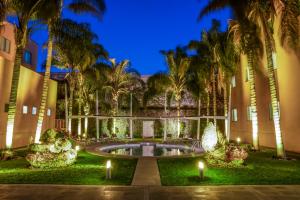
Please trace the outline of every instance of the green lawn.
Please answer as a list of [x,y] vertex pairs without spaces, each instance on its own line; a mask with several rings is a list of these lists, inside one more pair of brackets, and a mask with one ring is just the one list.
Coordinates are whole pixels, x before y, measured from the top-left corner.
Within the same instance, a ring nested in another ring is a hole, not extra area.
[[[0,161],[0,183],[8,183],[49,184],[94,184],[105,185],[103,184],[112,185],[130,185],[134,172],[137,160],[135,159],[123,159],[111,158],[112,166],[112,180],[105,180],[105,176],[106,170],[105,165],[107,158],[102,157],[85,152],[79,152],[78,158],[77,162],[73,165],[69,167],[54,169],[29,169],[29,163],[23,158],[7,161]],[[24,152],[18,151],[19,155],[24,155]]]
[[162,159],[158,160],[159,170],[160,168],[161,181],[163,185],[230,185],[239,184],[243,185],[260,184],[300,184],[300,154],[290,154],[289,156],[298,159],[296,160],[273,160],[271,156],[275,154],[275,152],[271,150],[265,150],[262,152],[250,153],[246,163],[248,165],[244,168],[233,169],[227,168],[205,168],[205,178],[201,181],[198,177],[197,163],[201,158]]

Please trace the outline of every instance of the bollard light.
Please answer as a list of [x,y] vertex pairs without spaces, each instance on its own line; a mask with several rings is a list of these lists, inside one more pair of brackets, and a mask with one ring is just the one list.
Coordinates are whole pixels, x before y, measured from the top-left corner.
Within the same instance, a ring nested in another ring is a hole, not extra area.
[[79,151],[80,150],[80,146],[78,145],[76,145],[75,148],[76,151]]
[[199,176],[201,180],[204,178],[204,163],[201,161],[200,160],[198,164],[199,172]]
[[111,179],[111,162],[109,159],[106,163],[106,179]]
[[238,145],[240,144],[241,140],[240,136],[239,138],[238,136],[236,140]]

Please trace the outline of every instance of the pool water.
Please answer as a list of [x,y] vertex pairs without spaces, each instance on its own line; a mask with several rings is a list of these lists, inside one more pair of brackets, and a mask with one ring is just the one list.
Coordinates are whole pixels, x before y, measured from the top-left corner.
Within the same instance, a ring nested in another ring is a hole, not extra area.
[[147,157],[156,156],[177,156],[189,154],[193,152],[190,148],[185,146],[179,145],[173,145],[153,144],[132,144],[128,145],[117,145],[109,147],[103,148],[100,150],[107,153],[118,155],[135,156],[143,156]]

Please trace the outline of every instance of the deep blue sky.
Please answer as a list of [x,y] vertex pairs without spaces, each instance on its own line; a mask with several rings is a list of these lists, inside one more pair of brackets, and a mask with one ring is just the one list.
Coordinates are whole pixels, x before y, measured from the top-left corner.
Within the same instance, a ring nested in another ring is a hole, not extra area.
[[[225,29],[230,13],[229,9],[217,12],[204,18],[199,23],[197,20],[198,13],[208,0],[106,0],[107,10],[102,21],[97,20],[96,18],[88,15],[80,16],[74,15],[64,10],[64,17],[73,19],[80,22],[87,22],[91,24],[92,29],[99,37],[99,41],[108,51],[111,57],[115,58],[119,61],[123,59],[129,59],[133,67],[137,69],[142,74],[152,74],[161,70],[166,70],[164,58],[158,51],[173,49],[178,45],[185,45],[191,40],[199,40],[201,30],[210,28],[212,18],[220,19],[222,23],[222,29]],[[45,31],[39,31],[31,37],[40,45],[39,58],[39,64],[38,69],[40,69],[41,64],[45,58],[46,50],[41,48],[42,44],[46,41],[47,35]]]

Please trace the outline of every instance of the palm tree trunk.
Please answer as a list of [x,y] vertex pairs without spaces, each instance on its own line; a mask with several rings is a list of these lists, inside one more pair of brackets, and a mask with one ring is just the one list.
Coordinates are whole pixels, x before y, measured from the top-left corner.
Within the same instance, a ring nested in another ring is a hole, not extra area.
[[78,137],[82,136],[81,135],[81,131],[82,129],[81,126],[82,128],[81,123],[82,119],[81,118],[82,110],[81,106],[82,108],[82,92],[83,78],[81,73],[79,71],[78,74],[79,92],[78,90],[79,94],[78,109],[78,117],[79,115],[78,122]]
[[72,121],[71,116],[72,118],[73,104],[74,88],[71,84],[70,87],[70,95],[69,102],[68,117],[69,115],[68,124],[68,131],[71,136],[72,133]]
[[252,131],[253,145],[255,150],[258,150],[259,148],[258,128],[258,124],[257,109],[256,100],[255,81],[255,77],[253,65],[253,56],[251,51],[250,51],[247,56],[248,62],[249,77],[250,91],[250,99],[251,109],[252,127]]
[[87,116],[89,115],[90,111],[89,105],[87,103],[84,108],[84,112],[85,116],[84,121],[84,138],[87,138],[88,130],[88,117]]
[[[132,103],[133,99],[133,95],[134,94],[130,93],[130,115],[132,118],[133,114],[133,110],[132,105],[133,107]],[[133,137],[133,122],[131,118],[130,120],[130,139],[134,138]]]
[[64,86],[65,90],[65,129],[67,132],[68,124],[68,92],[67,85],[65,82]]
[[[206,105],[207,103],[206,108],[207,106],[206,111],[207,118],[210,114],[210,97],[208,92],[207,94],[207,100]],[[207,126],[209,122],[209,118],[206,119],[207,124]]]
[[81,113],[82,115],[81,110],[81,104],[82,96],[79,92],[79,96],[78,109],[78,117],[79,115],[78,122],[78,137],[82,136],[81,135]]
[[[99,93],[97,89],[96,92],[96,106],[95,104],[96,108],[96,114],[98,117],[99,113]],[[98,141],[100,135],[99,134],[99,120],[97,116],[96,121],[96,137]]]
[[180,114],[180,100],[177,100],[177,118],[178,116],[177,121],[177,129],[178,139],[180,135],[180,118],[179,120]]
[[228,116],[227,121],[228,125],[227,127],[228,131],[228,135],[227,139],[228,143],[230,141],[231,129],[231,123],[230,125],[231,121],[231,113],[230,115],[231,110],[232,94],[232,87],[230,83],[229,92],[229,101],[228,106],[229,104],[228,109],[228,113],[227,118]]
[[115,116],[117,115],[118,111],[118,97],[113,97],[113,134],[116,134],[116,120]]
[[[216,95],[216,78],[214,73],[213,76],[212,82],[213,86],[213,89],[212,87],[213,91],[213,113],[214,117],[217,117],[216,116],[217,114],[217,110]],[[217,126],[216,121],[216,119],[217,118],[214,118],[214,125]]]
[[39,143],[40,138],[42,130],[43,125],[43,121],[46,107],[48,94],[49,82],[50,77],[50,73],[52,58],[53,40],[53,38],[50,32],[51,32],[51,26],[48,27],[49,31],[47,32],[49,32],[48,49],[47,55],[46,68],[43,82],[42,93],[41,103],[40,104],[38,118],[37,126],[35,136],[35,143]]
[[275,81],[275,77],[274,66],[272,55],[272,49],[269,41],[266,38],[265,42],[266,46],[266,51],[267,59],[269,84],[271,97],[271,102],[273,117],[275,132],[277,155],[278,157],[285,158],[285,153],[281,129],[280,122],[279,105],[277,95],[277,89]]
[[7,121],[6,138],[6,147],[7,149],[11,149],[12,147],[13,137],[14,127],[14,123],[16,111],[17,97],[18,89],[20,74],[20,70],[23,52],[24,47],[17,45],[16,53],[13,71],[11,88],[9,101],[8,108],[8,117]]
[[225,135],[228,141],[228,104],[227,89],[227,85],[225,85],[224,89],[223,93],[224,91],[224,108],[225,124]]
[[[201,123],[200,118],[198,118],[197,123],[197,140],[201,139],[200,138],[200,133]],[[202,116],[201,115],[201,96],[199,93],[198,102],[198,117]]]
[[[164,119],[164,138],[163,136],[164,140],[165,141],[166,141],[167,135],[167,119]],[[165,93],[165,97],[164,108],[165,116],[166,118],[167,110],[167,93]]]

